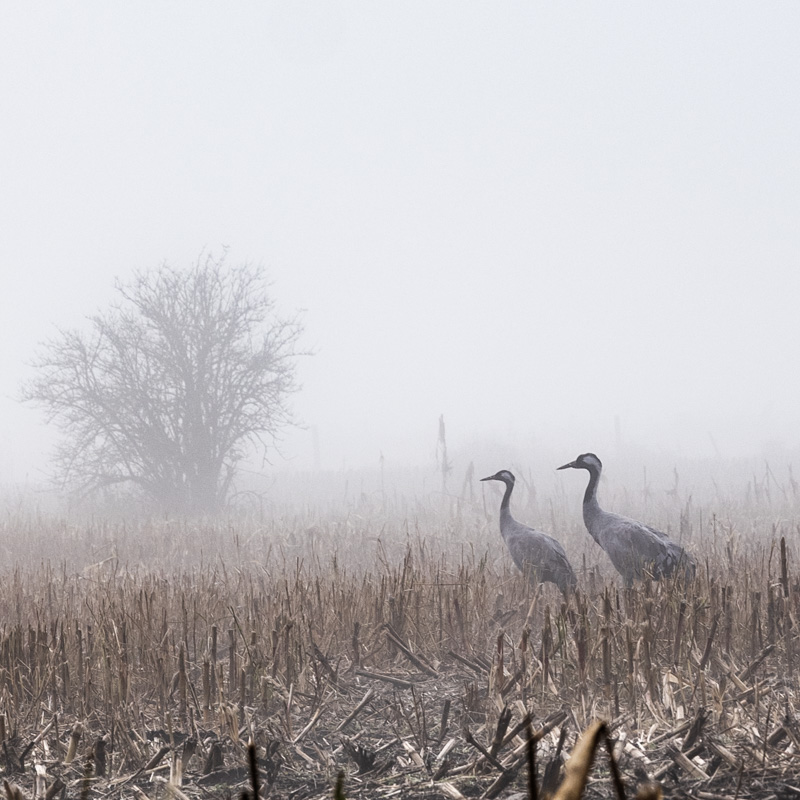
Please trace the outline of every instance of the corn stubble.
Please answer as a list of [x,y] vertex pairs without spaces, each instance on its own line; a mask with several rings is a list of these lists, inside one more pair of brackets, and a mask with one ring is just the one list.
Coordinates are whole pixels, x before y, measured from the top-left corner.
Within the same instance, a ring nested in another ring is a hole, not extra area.
[[704,800],[776,796],[793,783],[800,746],[794,655],[800,592],[793,569],[797,528],[768,526],[763,505],[724,526],[704,508],[680,514],[681,532],[703,566],[693,587],[648,582],[624,590],[585,539],[578,520],[550,504],[552,520],[576,565],[586,553],[578,594],[566,604],[552,587],[531,587],[517,574],[501,548],[493,517],[471,500],[446,509],[420,504],[411,514],[393,515],[382,506],[344,513],[289,515],[271,521],[243,518],[216,525],[184,522],[70,526],[43,518],[6,518],[0,536],[7,555],[0,595],[0,757],[6,797],[377,797],[500,797],[519,793],[536,798],[668,796],[679,788]]

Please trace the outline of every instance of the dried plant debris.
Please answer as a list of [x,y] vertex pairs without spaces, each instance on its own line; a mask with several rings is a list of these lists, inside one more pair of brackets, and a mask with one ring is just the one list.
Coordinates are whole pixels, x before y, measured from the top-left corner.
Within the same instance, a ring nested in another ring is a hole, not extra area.
[[[362,531],[352,518],[302,544],[305,521],[292,531],[242,526],[242,530],[182,531],[168,524],[137,532],[134,543],[164,556],[163,563],[129,569],[112,559],[86,570],[57,569],[36,559],[6,572],[0,587],[0,768],[7,798],[162,797],[400,798],[554,797],[560,800],[621,797],[768,800],[796,797],[800,748],[797,678],[800,597],[790,541],[775,547],[774,564],[724,541],[722,568],[701,570],[690,590],[675,583],[644,582],[624,589],[585,570],[577,593],[567,601],[461,546],[473,523],[444,524],[423,517],[420,525],[438,536],[383,535],[379,546],[366,522]],[[188,533],[250,540],[252,551],[230,565],[224,558],[186,563],[163,549],[193,540]],[[372,563],[356,560],[368,541],[378,555]],[[118,529],[102,535],[131,542],[130,531]],[[56,527],[49,534],[66,545],[66,532]]]

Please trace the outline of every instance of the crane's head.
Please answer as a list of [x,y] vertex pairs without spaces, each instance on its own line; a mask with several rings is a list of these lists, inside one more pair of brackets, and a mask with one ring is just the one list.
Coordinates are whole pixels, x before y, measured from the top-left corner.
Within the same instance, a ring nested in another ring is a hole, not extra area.
[[598,457],[592,453],[586,453],[578,456],[575,461],[565,464],[556,469],[560,470],[568,468],[581,469],[587,469],[585,470],[600,472],[602,468],[602,463]]
[[480,479],[482,481],[486,481],[495,480],[503,482],[508,485],[514,486],[515,481],[515,477],[509,470],[502,470],[493,475]]

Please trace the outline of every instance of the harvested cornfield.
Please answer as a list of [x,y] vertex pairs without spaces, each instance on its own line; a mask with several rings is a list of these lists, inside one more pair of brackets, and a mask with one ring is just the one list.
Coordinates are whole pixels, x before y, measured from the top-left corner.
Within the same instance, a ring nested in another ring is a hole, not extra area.
[[[327,513],[284,513],[214,522],[70,522],[8,513],[0,532],[4,563],[0,594],[0,762],[10,795],[17,785],[25,797],[237,797],[251,786],[247,743],[254,742],[261,795],[294,799],[332,797],[338,774],[346,798],[420,798],[505,797],[528,792],[528,724],[535,737],[539,792],[553,792],[563,779],[563,765],[584,728],[603,719],[624,791],[659,783],[665,796],[710,799],[795,797],[800,741],[797,688],[800,588],[795,567],[797,520],[792,496],[773,506],[765,497],[726,511],[725,522],[715,506],[666,505],[648,510],[696,553],[700,567],[695,584],[644,583],[625,590],[561,499],[527,507],[563,540],[579,574],[579,593],[566,604],[552,586],[533,588],[515,571],[498,537],[493,501],[419,505],[399,513],[376,504]],[[618,792],[602,742],[583,796],[612,797]]]

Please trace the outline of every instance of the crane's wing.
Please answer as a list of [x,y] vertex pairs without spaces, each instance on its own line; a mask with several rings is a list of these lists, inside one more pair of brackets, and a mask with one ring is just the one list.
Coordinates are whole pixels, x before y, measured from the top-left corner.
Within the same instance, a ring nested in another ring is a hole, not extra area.
[[655,559],[653,563],[655,577],[669,576],[678,568],[683,569],[687,578],[693,579],[696,572],[696,562],[693,556],[679,544],[670,539],[668,535],[648,525],[642,525],[645,529],[657,537],[664,543],[664,549],[661,558]]
[[606,512],[600,534],[599,542],[618,570],[627,579],[640,578],[647,572],[657,579],[671,575],[681,564],[689,577],[693,577],[696,567],[694,558],[664,533],[644,524],[626,517]]
[[549,535],[516,522],[504,535],[507,546],[514,562],[521,571],[531,574],[541,582],[549,581],[557,584],[564,592],[575,587],[577,581],[573,570],[561,544]]

